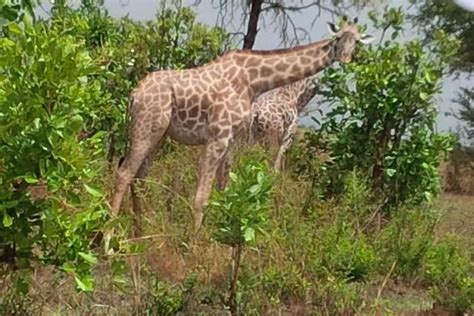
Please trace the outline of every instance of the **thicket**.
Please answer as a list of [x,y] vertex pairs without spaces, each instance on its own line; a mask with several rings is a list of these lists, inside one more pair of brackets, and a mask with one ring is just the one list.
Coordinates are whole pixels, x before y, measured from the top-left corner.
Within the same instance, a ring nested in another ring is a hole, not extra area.
[[[140,77],[154,68],[180,69],[212,60],[229,45],[225,31],[198,24],[191,9],[162,10],[154,21],[144,23],[110,17],[102,6],[83,0],[77,10],[57,1],[50,19],[33,21],[27,8],[6,4],[1,7],[0,70],[0,252],[4,290],[0,303],[1,313],[50,311],[94,313],[105,306],[121,314],[139,310],[149,314],[169,315],[181,312],[213,314],[227,309],[249,315],[285,309],[307,313],[367,312],[374,309],[401,312],[383,293],[402,284],[430,290],[432,299],[453,310],[473,311],[473,287],[472,264],[452,237],[438,241],[433,234],[440,216],[431,203],[439,192],[438,164],[452,145],[451,138],[435,131],[435,100],[446,68],[458,44],[443,32],[434,33],[439,40],[426,49],[417,41],[402,43],[395,41],[404,21],[400,10],[391,9],[373,23],[392,37],[378,46],[359,48],[354,62],[327,70],[323,77],[323,96],[332,103],[331,112],[323,118],[321,130],[312,130],[290,151],[289,171],[275,176],[265,162],[266,154],[260,148],[239,152],[228,189],[214,193],[202,233],[197,237],[192,234],[189,207],[194,192],[199,151],[172,144],[173,150],[158,158],[147,182],[148,189],[144,194],[144,239],[122,241],[136,246],[121,249],[119,256],[138,258],[132,278],[124,260],[104,261],[92,249],[95,234],[109,220],[104,196],[113,172],[106,167],[126,146],[127,95]],[[30,272],[40,265],[54,266],[67,273],[67,279],[33,277]],[[316,152],[327,148],[330,160],[322,160]],[[95,292],[88,296],[71,291],[72,284],[78,290]],[[384,223],[373,220],[383,211]],[[130,214],[123,214],[121,220],[128,223]],[[231,258],[227,248],[218,243],[233,247]]]
[[116,151],[121,152],[125,144],[128,94],[139,79],[154,67],[178,69],[209,61],[221,53],[228,36],[221,29],[208,27],[196,22],[194,12],[188,8],[164,9],[155,20],[142,23],[132,21],[127,18],[113,19],[102,6],[84,0],[79,8],[73,9],[62,1],[53,6],[51,18],[34,21],[32,15],[19,4],[1,4],[0,72],[0,259],[19,270],[20,282],[27,285],[28,271],[35,262],[53,265],[75,277],[78,287],[86,292],[93,289],[91,269],[98,259],[90,249],[92,237],[104,224],[108,216],[102,182],[107,157],[111,162]]

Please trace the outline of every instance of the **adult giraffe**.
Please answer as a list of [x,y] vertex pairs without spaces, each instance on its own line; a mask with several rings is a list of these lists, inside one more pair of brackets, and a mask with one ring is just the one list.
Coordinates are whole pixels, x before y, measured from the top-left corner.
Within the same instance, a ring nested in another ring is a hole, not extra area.
[[226,185],[232,160],[232,151],[235,139],[249,128],[252,118],[252,103],[255,98],[266,91],[289,84],[315,74],[337,61],[346,63],[351,61],[356,42],[368,43],[374,38],[369,35],[360,34],[357,27],[357,18],[352,22],[345,21],[339,30],[333,23],[327,23],[334,38],[292,48],[264,51],[242,50],[231,51],[209,63],[192,69],[159,71],[148,74],[130,94],[130,146],[123,162],[118,169],[111,209],[112,218],[117,216],[123,197],[134,177],[143,178],[146,174],[149,157],[167,135],[185,145],[205,145],[205,151],[201,162],[197,190],[194,201],[194,230],[199,230],[203,217],[203,210],[209,198],[217,170],[219,187]]

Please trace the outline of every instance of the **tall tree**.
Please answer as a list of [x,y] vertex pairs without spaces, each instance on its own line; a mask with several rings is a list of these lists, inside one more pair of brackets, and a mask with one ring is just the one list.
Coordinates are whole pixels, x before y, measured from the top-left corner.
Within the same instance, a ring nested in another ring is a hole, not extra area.
[[454,115],[458,119],[465,123],[465,127],[464,130],[468,139],[474,140],[474,88],[469,89],[467,88],[461,88],[461,92],[458,93],[458,97],[454,101],[460,105],[460,109]]
[[415,0],[409,0],[417,7],[417,13],[412,16],[413,23],[423,31],[427,41],[431,41],[434,30],[439,28],[450,34],[456,35],[461,41],[461,45],[458,57],[451,66],[451,72],[462,71],[472,73],[474,70],[474,12],[470,12],[459,6],[452,1],[438,0],[427,0],[423,1]]

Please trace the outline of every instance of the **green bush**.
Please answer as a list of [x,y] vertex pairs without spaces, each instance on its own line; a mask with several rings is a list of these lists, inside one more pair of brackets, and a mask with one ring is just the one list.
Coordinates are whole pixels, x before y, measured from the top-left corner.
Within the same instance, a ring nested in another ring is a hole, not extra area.
[[242,158],[236,166],[236,171],[230,173],[230,184],[222,191],[216,191],[213,196],[210,203],[210,207],[212,223],[215,228],[215,236],[216,240],[224,244],[231,245],[243,244],[255,241],[255,235],[258,231],[262,231],[267,222],[269,203],[273,181],[272,172],[268,164],[264,162],[255,162],[251,156]]
[[[54,3],[51,18],[34,22],[23,6],[1,7],[0,16],[3,36],[0,40],[0,204],[0,257],[3,262],[11,263],[22,269],[30,268],[33,262],[53,265],[73,276],[79,289],[89,291],[93,289],[92,266],[98,261],[90,248],[94,234],[103,227],[107,214],[104,195],[100,187],[104,186],[103,176],[105,172],[107,144],[109,148],[109,158],[113,158],[115,150],[123,150],[126,143],[126,106],[129,93],[139,79],[157,62],[161,68],[182,68],[193,63],[201,63],[211,60],[222,51],[227,35],[222,29],[208,27],[195,21],[196,14],[188,8],[173,10],[167,9],[153,21],[142,23],[110,17],[100,2],[82,1],[78,9],[71,9],[64,0]],[[18,11],[15,16],[4,16],[11,8]],[[159,33],[166,33],[170,37],[159,37]],[[21,278],[27,279],[27,274],[21,274]]]
[[179,312],[183,310],[185,306],[184,299],[184,294],[182,290],[179,286],[173,286],[155,277],[153,277],[151,281],[148,285],[150,290],[145,300],[145,304],[144,311],[145,315],[158,315],[162,316],[175,315]]
[[93,137],[83,141],[77,140],[85,119],[91,110],[90,105],[99,106],[108,102],[108,96],[103,94],[99,82],[88,79],[98,69],[82,41],[48,28],[45,22],[33,24],[26,16],[22,24],[12,22],[7,27],[7,36],[0,40],[0,53],[2,57],[0,64],[0,153],[0,208],[2,220],[0,232],[0,246],[5,253],[9,248],[16,265],[22,268],[28,268],[32,260],[55,265],[75,276],[79,289],[88,290],[92,289],[91,267],[97,260],[88,248],[90,241],[87,237],[102,224],[106,214],[103,195],[96,187],[101,172],[102,134],[98,133]]
[[431,292],[435,300],[442,305],[454,310],[465,312],[474,312],[474,277],[472,265],[469,259],[457,246],[454,238],[448,237],[435,244],[427,251],[424,266],[424,272],[426,280],[431,283]]
[[210,213],[212,221],[214,238],[219,242],[228,245],[232,247],[232,269],[229,296],[229,307],[232,315],[237,315],[242,307],[239,293],[237,289],[237,285],[239,280],[239,271],[243,248],[246,245],[255,243],[256,233],[262,232],[268,221],[268,212],[274,179],[272,170],[266,162],[256,162],[251,155],[242,157],[236,166],[237,172],[230,172],[230,184],[222,191],[217,191],[212,197],[210,203]]
[[419,272],[420,272],[427,252],[432,245],[434,238],[434,229],[439,217],[438,213],[429,209],[412,209],[408,208],[399,210],[396,214],[394,214],[388,223],[376,237],[375,248],[380,259],[379,266],[380,271],[388,271],[393,262],[397,262],[393,275],[402,277],[406,280],[410,279]]
[[[322,93],[331,105],[330,110],[323,119],[321,128],[329,138],[329,148],[335,165],[329,170],[331,182],[328,188],[330,193],[340,193],[341,181],[347,171],[351,171],[355,168],[364,172],[371,180],[373,186],[388,206],[398,206],[407,203],[419,204],[429,201],[440,192],[438,167],[442,156],[452,147],[452,137],[438,133],[435,129],[437,113],[434,98],[441,89],[441,80],[457,48],[457,41],[441,32],[437,32],[435,45],[426,50],[419,40],[402,43],[388,40],[380,46],[364,48],[358,48],[354,62],[326,70],[322,79]],[[401,10],[392,10],[380,21],[373,16],[375,25],[384,28],[384,33],[392,27],[392,39],[395,39],[402,28],[403,16]]]

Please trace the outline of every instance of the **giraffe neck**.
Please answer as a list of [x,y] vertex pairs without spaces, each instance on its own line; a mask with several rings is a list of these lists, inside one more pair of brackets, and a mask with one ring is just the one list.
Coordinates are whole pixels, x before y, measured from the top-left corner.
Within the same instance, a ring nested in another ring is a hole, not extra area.
[[301,112],[306,106],[311,99],[317,94],[318,88],[315,83],[313,77],[311,77],[304,79],[303,85],[299,91],[297,91],[296,98],[296,105],[298,112]]
[[267,51],[242,51],[241,53],[246,55],[247,59],[246,63],[246,67],[249,73],[251,87],[256,96],[266,91],[283,86],[313,75],[319,72],[333,64],[335,60],[335,47],[336,40],[323,40],[318,42],[293,48]]

